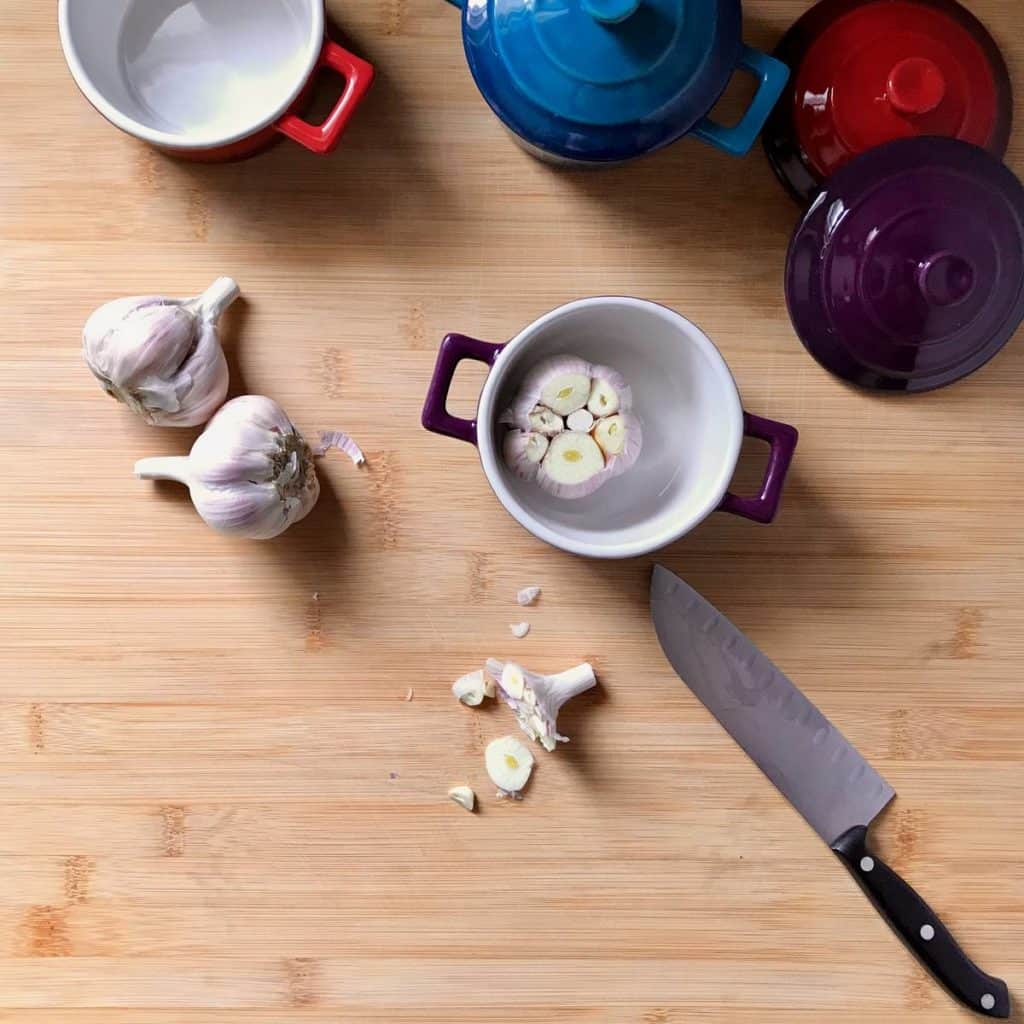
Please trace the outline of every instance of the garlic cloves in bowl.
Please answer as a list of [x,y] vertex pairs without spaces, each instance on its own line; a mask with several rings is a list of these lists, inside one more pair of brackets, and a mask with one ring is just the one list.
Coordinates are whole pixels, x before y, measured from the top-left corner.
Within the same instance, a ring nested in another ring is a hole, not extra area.
[[643,439],[639,418],[632,414],[632,391],[621,374],[607,366],[592,364],[574,355],[547,358],[528,372],[511,406],[499,416],[498,423],[511,428],[506,434],[503,444],[504,463],[515,476],[527,481],[535,481],[540,488],[559,499],[583,499],[634,465],[640,455]]
[[181,300],[155,296],[132,297],[109,302],[92,313],[83,330],[83,353],[86,363],[105,391],[153,425],[187,427],[206,423],[227,397],[228,386],[228,366],[218,337],[217,322],[224,310],[239,296],[238,286],[232,278],[222,276],[197,298]]
[[195,509],[208,525],[222,532],[251,539],[270,539],[309,514],[320,494],[312,450],[278,404],[262,396],[244,396],[225,403],[195,443],[188,456],[143,459],[135,465],[135,475],[142,479],[171,479],[188,486]]

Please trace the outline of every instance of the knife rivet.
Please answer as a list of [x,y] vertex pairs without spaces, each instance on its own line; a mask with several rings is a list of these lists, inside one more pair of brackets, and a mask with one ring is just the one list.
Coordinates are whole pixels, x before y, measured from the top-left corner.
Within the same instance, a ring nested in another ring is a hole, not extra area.
[[872,857],[868,856],[864,856],[860,861],[859,865],[862,871],[866,873],[873,870],[875,863]]
[[981,998],[980,1002],[983,1009],[990,1010],[994,1008],[995,1004],[995,997],[987,992]]
[[934,938],[935,932],[933,926],[926,924],[920,928],[920,935],[923,940],[928,941]]

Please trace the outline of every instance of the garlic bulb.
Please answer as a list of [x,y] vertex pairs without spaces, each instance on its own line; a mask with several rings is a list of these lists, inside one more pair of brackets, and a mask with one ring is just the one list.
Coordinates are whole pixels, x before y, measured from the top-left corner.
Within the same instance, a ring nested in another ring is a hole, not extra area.
[[223,402],[228,390],[228,366],[219,342],[216,323],[221,314],[239,295],[238,285],[229,277],[218,278],[201,296],[184,301],[154,296],[125,298],[105,304],[90,316],[83,330],[83,352],[85,361],[106,392],[154,425],[186,427],[206,423]]
[[263,540],[277,536],[311,511],[320,493],[312,451],[276,401],[261,396],[243,396],[226,403],[195,442],[188,457],[164,457],[144,459],[135,465],[135,475],[142,479],[171,479],[187,485],[198,514],[214,529],[236,536]]
[[577,356],[557,356],[543,360],[527,374],[511,406],[500,415],[498,422],[509,427],[502,446],[506,467],[521,480],[534,481],[545,491],[560,499],[579,499],[592,494],[608,481],[634,466],[642,450],[643,434],[639,418],[632,413],[632,392],[622,375],[610,367],[589,363]]

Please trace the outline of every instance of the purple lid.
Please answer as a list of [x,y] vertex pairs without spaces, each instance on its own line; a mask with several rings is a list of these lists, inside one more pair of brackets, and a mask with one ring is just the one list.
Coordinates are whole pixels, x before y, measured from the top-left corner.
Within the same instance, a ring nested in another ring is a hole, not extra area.
[[786,269],[787,304],[797,335],[817,361],[835,375],[862,387],[917,392],[945,386],[972,373],[995,355],[1024,319],[1024,189],[1012,172],[982,149],[954,138],[921,137],[899,140],[867,151],[840,168],[826,182],[791,240]]

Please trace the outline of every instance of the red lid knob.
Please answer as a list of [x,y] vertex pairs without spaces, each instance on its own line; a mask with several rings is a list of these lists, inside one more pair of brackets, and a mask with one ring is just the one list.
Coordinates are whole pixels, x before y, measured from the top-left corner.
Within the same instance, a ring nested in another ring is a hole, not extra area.
[[887,97],[894,108],[907,115],[921,115],[934,110],[946,94],[946,81],[939,66],[925,57],[909,57],[900,61],[891,69],[887,81]]

